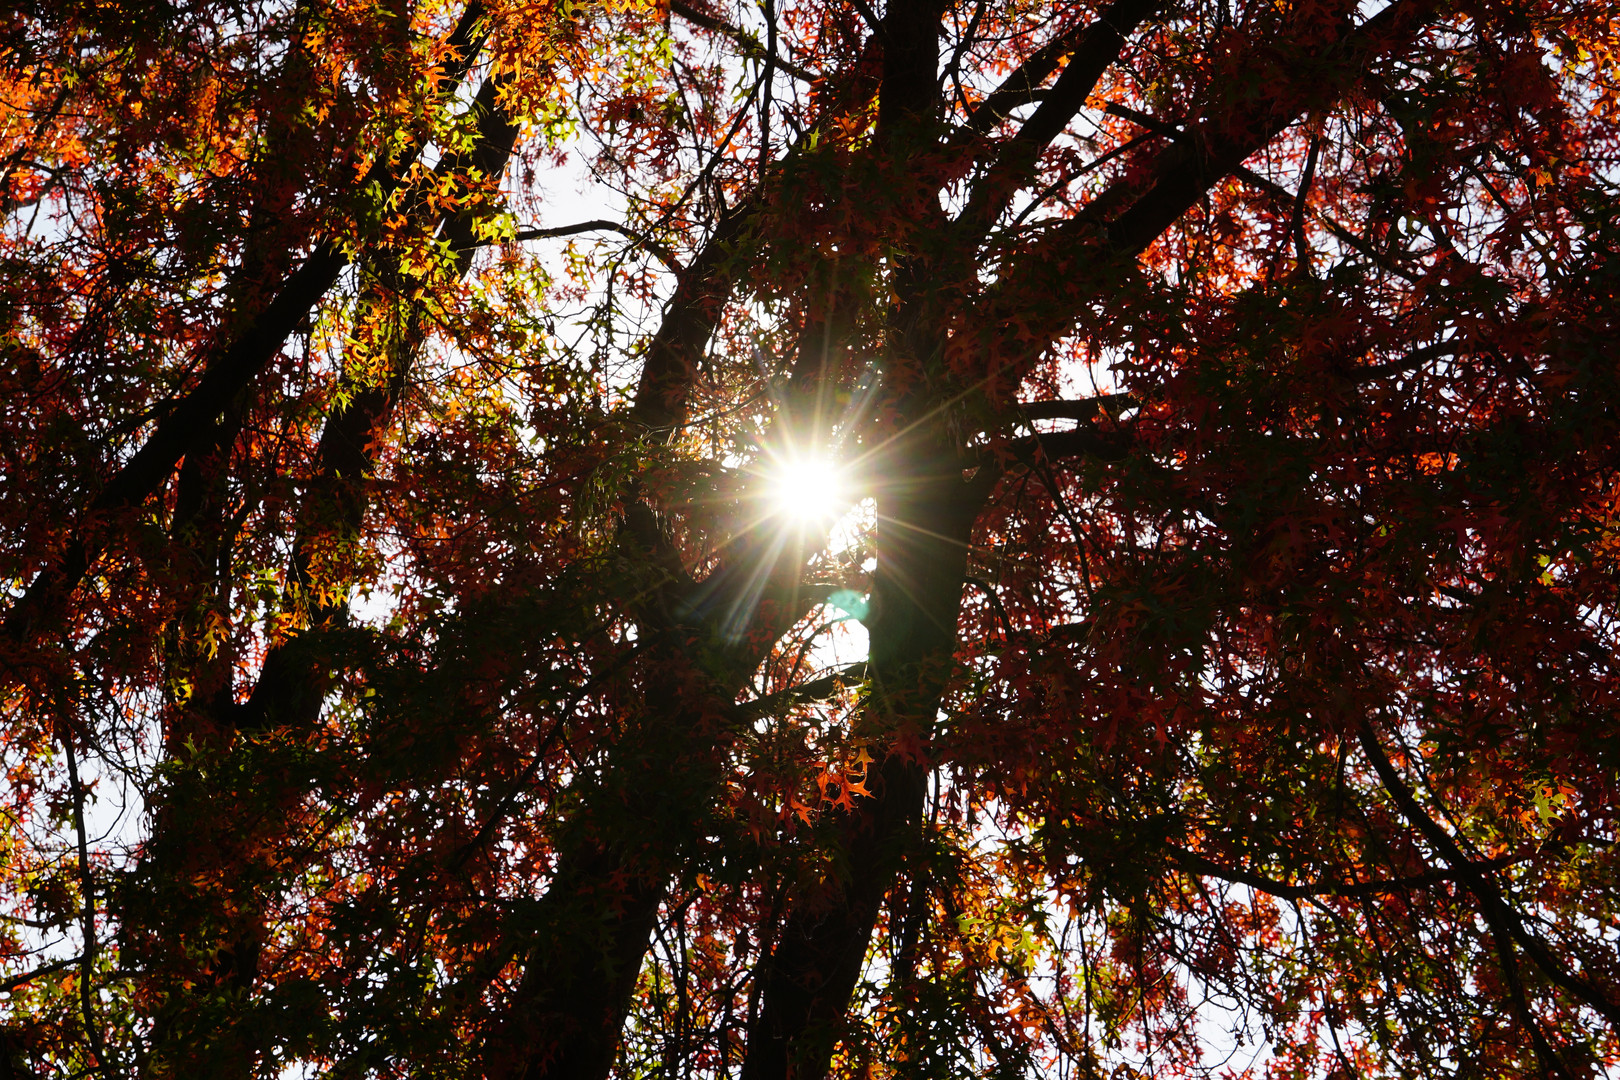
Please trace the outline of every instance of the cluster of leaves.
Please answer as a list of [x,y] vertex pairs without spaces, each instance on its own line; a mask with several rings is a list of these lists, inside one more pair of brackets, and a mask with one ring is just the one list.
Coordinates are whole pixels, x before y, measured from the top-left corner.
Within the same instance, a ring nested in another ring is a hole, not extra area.
[[[869,0],[231,3],[27,3],[0,19],[0,579],[3,585],[0,841],[0,1075],[563,1077],[1582,1076],[1620,1069],[1620,558],[1620,214],[1620,33],[1604,5],[1566,0],[1237,1]],[[795,513],[783,479],[837,473],[846,517]]]

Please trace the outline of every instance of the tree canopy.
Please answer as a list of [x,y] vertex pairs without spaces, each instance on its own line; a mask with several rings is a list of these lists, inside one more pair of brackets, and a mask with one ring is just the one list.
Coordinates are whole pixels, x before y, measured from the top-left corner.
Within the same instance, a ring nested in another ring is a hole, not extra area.
[[0,695],[0,1077],[957,1078],[1590,1076],[1620,1071],[1620,307],[1620,13],[1605,0],[454,0],[25,0],[0,17]]

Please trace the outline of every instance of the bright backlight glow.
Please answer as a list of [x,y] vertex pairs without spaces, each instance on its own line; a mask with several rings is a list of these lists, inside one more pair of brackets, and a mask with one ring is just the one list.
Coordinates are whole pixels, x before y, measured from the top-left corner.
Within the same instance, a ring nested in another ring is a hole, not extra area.
[[780,461],[773,470],[771,496],[778,513],[807,522],[827,522],[841,515],[847,503],[841,471],[836,465],[823,459],[806,457]]

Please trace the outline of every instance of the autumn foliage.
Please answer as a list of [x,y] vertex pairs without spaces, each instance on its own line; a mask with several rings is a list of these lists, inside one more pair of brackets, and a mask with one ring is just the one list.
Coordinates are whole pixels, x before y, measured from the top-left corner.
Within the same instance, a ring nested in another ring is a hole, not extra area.
[[1587,1077],[1620,1071],[1620,15],[1606,0],[554,0],[269,0],[28,0],[0,14],[0,747],[0,1078],[321,1076],[543,1078]]

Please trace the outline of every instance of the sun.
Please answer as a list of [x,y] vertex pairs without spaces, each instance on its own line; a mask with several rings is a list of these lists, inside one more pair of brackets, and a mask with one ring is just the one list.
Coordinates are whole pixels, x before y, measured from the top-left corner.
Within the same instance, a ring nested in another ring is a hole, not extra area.
[[786,458],[775,463],[770,475],[770,499],[777,514],[806,523],[827,523],[839,517],[848,501],[843,474],[838,465],[824,458],[807,456]]

